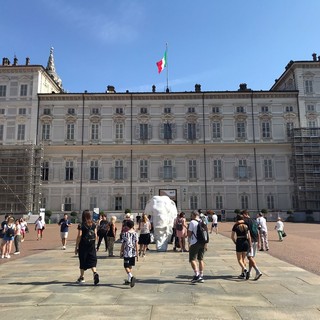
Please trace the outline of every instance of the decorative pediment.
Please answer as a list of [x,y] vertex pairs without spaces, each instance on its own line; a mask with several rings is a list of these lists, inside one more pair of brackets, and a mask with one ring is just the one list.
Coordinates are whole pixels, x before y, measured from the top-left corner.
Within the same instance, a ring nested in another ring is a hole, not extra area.
[[101,120],[101,116],[96,114],[94,114],[89,117],[90,122],[95,123],[99,123]]
[[235,114],[234,117],[236,121],[246,121],[248,116],[246,115],[248,114],[239,113],[237,114]]
[[146,114],[139,114],[138,116],[137,114],[137,119],[139,123],[148,123],[150,120],[150,115]]
[[307,120],[317,120],[318,116],[317,112],[307,112],[306,116]]
[[175,119],[173,114],[171,114],[167,113],[169,114],[164,114],[161,116],[162,122],[166,122],[167,121],[171,122]]
[[69,114],[67,116],[66,114],[65,121],[69,123],[76,122],[77,120],[77,116]]
[[47,123],[52,122],[53,118],[51,115],[41,115],[40,117],[40,121],[44,123]]
[[215,121],[221,121],[223,119],[223,115],[219,114],[210,114],[208,117],[210,121],[214,122]]
[[197,114],[189,113],[190,114],[186,114],[185,118],[187,121],[188,122],[197,122],[198,118],[199,118]]
[[262,113],[259,115],[259,119],[262,120],[263,120],[267,121],[272,119],[272,117],[271,113]]
[[284,118],[287,122],[291,122],[297,118],[297,115],[296,114],[292,112],[288,112],[287,114],[286,112],[283,116]]

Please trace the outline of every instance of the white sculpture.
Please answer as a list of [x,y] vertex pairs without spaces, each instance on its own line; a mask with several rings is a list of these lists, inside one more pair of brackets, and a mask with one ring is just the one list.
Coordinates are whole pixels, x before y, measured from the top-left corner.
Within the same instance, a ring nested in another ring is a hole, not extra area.
[[168,242],[171,237],[172,233],[172,229],[174,221],[177,215],[177,209],[175,203],[167,196],[154,196],[147,202],[144,213],[147,215],[151,215],[153,224],[154,231],[154,235],[157,251],[167,251]]

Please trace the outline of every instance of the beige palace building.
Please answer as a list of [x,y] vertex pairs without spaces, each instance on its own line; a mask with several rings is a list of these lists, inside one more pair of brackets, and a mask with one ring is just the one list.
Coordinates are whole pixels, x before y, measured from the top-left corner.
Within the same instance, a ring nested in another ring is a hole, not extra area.
[[[280,211],[295,210],[318,210],[320,203],[320,189],[316,183],[320,168],[319,148],[320,136],[319,125],[320,97],[320,62],[316,55],[309,61],[290,61],[285,70],[270,90],[253,91],[242,83],[236,91],[201,91],[201,86],[196,83],[194,92],[158,92],[154,86],[147,92],[117,92],[113,86],[108,86],[105,93],[67,93],[63,91],[60,79],[55,71],[52,49],[47,67],[7,64],[0,67],[0,149],[28,146],[33,150],[38,150],[37,156],[40,160],[34,161],[35,153],[30,152],[32,172],[28,175],[29,195],[25,206],[31,211],[43,207],[54,212],[66,212],[97,208],[108,212],[121,213],[128,208],[135,212],[142,212],[148,199],[153,195],[166,194],[176,201],[178,210],[211,209],[232,212],[237,209]],[[9,181],[0,162],[2,192],[8,200],[9,185],[12,189],[18,181]],[[13,204],[0,200],[0,212],[8,210]],[[27,85],[27,97],[21,98],[22,85]],[[21,123],[25,125],[25,137],[21,137]],[[20,108],[26,108],[26,114],[20,115]],[[48,83],[45,87],[39,86],[39,82]],[[18,90],[11,89],[14,84]]]

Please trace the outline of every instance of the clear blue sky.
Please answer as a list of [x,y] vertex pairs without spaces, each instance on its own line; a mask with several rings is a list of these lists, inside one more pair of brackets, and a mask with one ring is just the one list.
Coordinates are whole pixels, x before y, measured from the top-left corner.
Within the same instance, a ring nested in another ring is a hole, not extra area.
[[46,66],[51,46],[53,46],[56,70],[62,79],[64,88],[69,92],[104,92],[107,85],[114,85],[118,93],[127,90],[134,92],[150,91],[153,84],[157,85],[157,91],[164,91],[166,84],[166,70],[159,75],[157,71],[156,62],[161,59],[168,42],[169,85],[172,91],[193,91],[196,83],[201,84],[203,91],[238,90],[240,83],[246,82],[249,88],[256,90],[269,90],[276,78],[280,77],[287,63],[291,60],[311,60],[313,51],[320,55],[319,27],[320,9],[320,0],[248,0],[244,1],[238,0],[94,0],[2,0],[0,15],[1,38],[0,47],[0,58],[7,57],[12,61],[15,54],[21,64],[25,64],[25,57],[29,56],[32,64],[38,64]]

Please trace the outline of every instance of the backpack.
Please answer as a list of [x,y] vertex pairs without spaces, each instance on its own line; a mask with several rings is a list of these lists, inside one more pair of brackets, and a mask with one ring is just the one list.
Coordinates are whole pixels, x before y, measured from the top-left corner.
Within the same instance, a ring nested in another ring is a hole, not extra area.
[[201,220],[202,221],[198,221],[197,230],[195,236],[197,240],[197,242],[202,243],[208,243],[209,241],[209,237],[207,227],[207,225]]
[[94,224],[90,227],[89,227],[84,224],[82,226],[87,229],[87,231],[85,235],[82,235],[82,239],[83,239],[87,242],[92,242],[96,240],[95,228],[96,226]]
[[252,223],[251,222],[251,227],[250,231],[252,235],[254,238],[258,238],[259,231],[257,230],[259,230],[257,221],[255,219],[251,219]]
[[183,229],[183,223],[182,219],[179,218],[177,221],[176,226],[176,230],[178,231],[182,231]]
[[14,229],[10,227],[9,226],[5,233],[6,237],[10,238],[14,236]]

